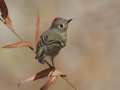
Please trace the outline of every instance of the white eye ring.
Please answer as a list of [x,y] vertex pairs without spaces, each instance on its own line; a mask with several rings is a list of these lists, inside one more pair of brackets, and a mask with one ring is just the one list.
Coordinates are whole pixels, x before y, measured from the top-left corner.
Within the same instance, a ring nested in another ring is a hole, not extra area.
[[65,25],[64,24],[60,24],[59,27],[60,28],[64,28]]

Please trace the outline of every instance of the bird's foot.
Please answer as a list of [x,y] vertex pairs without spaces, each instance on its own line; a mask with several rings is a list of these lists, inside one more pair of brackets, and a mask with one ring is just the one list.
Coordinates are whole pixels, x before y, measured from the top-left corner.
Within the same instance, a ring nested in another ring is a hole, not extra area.
[[51,67],[54,72],[56,68],[53,66]]

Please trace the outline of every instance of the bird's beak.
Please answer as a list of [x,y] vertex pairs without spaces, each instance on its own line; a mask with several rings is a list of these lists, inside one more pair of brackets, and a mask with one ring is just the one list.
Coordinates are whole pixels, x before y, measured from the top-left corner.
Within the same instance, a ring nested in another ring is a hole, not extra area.
[[71,21],[74,19],[71,19],[67,21],[67,24]]

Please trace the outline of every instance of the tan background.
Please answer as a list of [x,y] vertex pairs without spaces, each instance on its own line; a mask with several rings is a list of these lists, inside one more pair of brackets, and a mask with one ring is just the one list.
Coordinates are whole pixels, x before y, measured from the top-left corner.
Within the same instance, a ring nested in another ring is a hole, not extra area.
[[[7,5],[9,9],[9,13],[13,23],[13,26],[17,33],[24,39],[31,42],[35,46],[34,41],[36,18],[37,20],[37,9],[39,9],[41,21],[41,33],[49,28],[53,19],[59,16],[68,19],[73,18],[73,20],[70,24],[68,30],[68,40],[67,45],[60,53],[55,59],[55,66],[62,72],[67,75],[70,81],[80,90],[119,90],[120,88],[120,30],[120,0],[5,0]],[[40,71],[48,67],[44,65],[39,64],[37,60],[34,59],[35,55],[31,50],[27,48],[7,49],[0,48],[0,90],[19,90],[17,86],[19,82]],[[9,44],[19,41],[19,40],[4,24],[0,22],[0,47]],[[46,79],[42,79],[34,82],[30,82],[26,83],[21,86],[21,90],[39,90],[42,85],[44,84]],[[49,89],[51,90],[74,90],[73,88],[60,78],[58,78],[57,83]]]

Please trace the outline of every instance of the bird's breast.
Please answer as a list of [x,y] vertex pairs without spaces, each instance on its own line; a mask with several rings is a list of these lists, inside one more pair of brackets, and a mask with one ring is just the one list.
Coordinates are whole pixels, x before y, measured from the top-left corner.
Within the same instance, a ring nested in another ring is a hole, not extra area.
[[61,33],[53,31],[48,30],[45,32],[43,33],[48,36],[48,40],[61,40],[66,42],[67,41],[66,38],[66,34],[65,33]]

